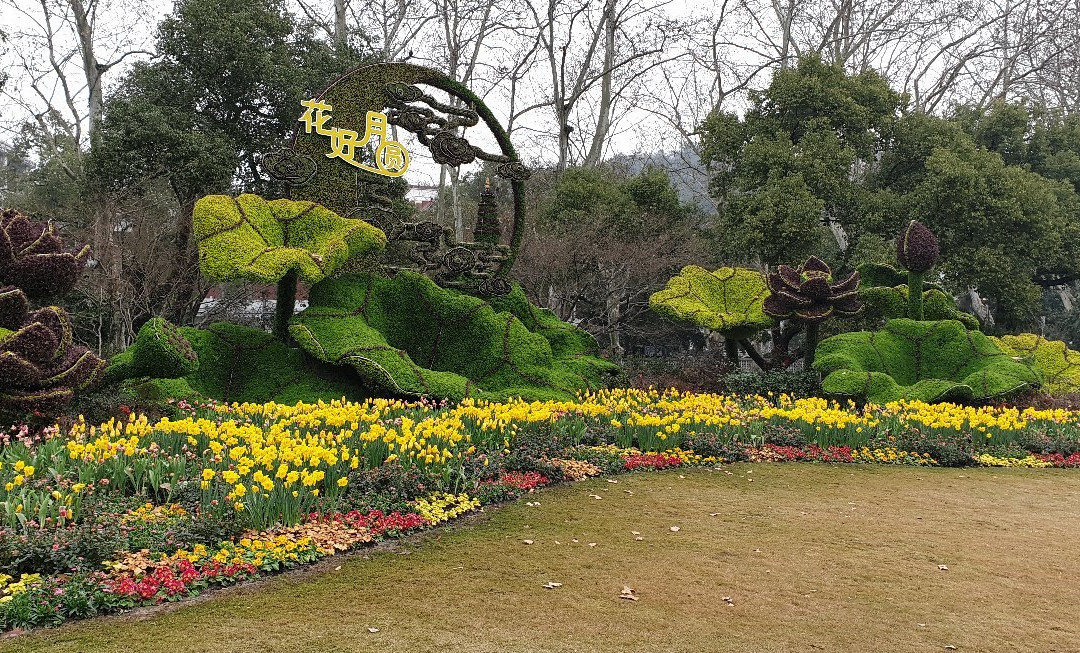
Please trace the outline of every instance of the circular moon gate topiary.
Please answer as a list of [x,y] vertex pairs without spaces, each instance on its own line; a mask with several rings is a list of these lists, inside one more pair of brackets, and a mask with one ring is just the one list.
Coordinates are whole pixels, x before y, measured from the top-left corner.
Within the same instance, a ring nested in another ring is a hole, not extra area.
[[[524,232],[524,181],[529,175],[511,144],[508,134],[481,99],[462,84],[437,71],[407,63],[384,63],[355,68],[329,85],[315,100],[332,106],[332,126],[363,132],[369,111],[385,112],[389,126],[413,133],[428,150],[436,163],[458,166],[480,159],[496,164],[496,174],[510,181],[515,201],[509,243],[457,243],[452,231],[432,222],[402,223],[393,221],[390,194],[392,179],[360,169],[339,158],[327,158],[328,140],[299,126],[294,137],[291,153],[264,158],[264,167],[270,175],[289,186],[292,198],[317,202],[345,217],[363,219],[386,231],[389,241],[407,244],[405,260],[390,265],[390,269],[413,268],[430,276],[440,285],[491,296],[507,294],[511,288],[508,277],[520,248]],[[500,152],[490,153],[470,143],[461,132],[482,122],[495,136]],[[449,104],[441,102],[424,90],[424,85],[444,92],[452,98]]]

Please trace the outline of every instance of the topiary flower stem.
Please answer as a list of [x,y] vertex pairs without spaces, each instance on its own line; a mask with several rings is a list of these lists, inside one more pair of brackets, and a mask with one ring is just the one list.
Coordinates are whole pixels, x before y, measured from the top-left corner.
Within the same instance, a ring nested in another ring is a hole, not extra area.
[[287,342],[289,338],[288,326],[294,310],[298,275],[296,270],[290,270],[277,282],[276,306],[273,327],[273,333],[280,341]]
[[815,356],[818,339],[818,324],[815,322],[806,322],[805,344],[804,363],[803,369],[807,372],[811,370],[815,360]]
[[726,356],[731,366],[736,370],[738,369],[739,356],[738,353],[738,341],[732,338],[724,338]]
[[908,318],[915,320],[923,320],[923,283],[924,273],[918,272],[908,271]]

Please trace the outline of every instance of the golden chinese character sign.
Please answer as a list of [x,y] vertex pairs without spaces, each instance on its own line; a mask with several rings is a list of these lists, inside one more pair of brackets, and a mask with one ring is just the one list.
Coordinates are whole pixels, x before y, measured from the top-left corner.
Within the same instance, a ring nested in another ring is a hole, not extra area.
[[[329,137],[330,150],[323,156],[332,159],[339,159],[359,169],[389,177],[398,177],[404,175],[408,170],[410,158],[407,150],[402,143],[389,139],[387,116],[380,111],[366,111],[365,130],[362,137],[358,131],[337,127],[328,127],[327,123],[332,120],[331,113],[333,109],[331,104],[313,99],[301,102],[306,110],[299,120],[303,124],[305,133]],[[356,158],[365,147],[374,147],[374,166],[369,165]],[[377,138],[377,146],[372,142]]]

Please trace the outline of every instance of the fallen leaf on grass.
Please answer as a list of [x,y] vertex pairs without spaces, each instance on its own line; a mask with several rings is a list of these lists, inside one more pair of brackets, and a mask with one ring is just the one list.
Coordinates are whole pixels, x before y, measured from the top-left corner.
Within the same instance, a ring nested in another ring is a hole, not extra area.
[[948,571],[949,569],[946,565],[942,564],[939,564],[938,567],[939,570],[944,571]]
[[526,539],[522,541],[522,542],[527,545],[531,545],[535,542],[534,541],[530,539]]
[[578,539],[575,538],[571,540],[573,543],[578,543],[579,541]]
[[957,647],[953,645],[949,644],[951,645],[945,645],[944,648],[946,650],[957,650]]
[[618,483],[618,480],[614,479],[607,479],[608,484],[609,483],[616,484]]
[[632,588],[628,586],[624,586],[620,594],[620,598],[633,601],[637,601],[636,591]]
[[635,531],[631,531],[631,534],[634,535],[640,535],[640,532]]
[[632,491],[628,490],[624,490],[625,493],[629,495],[633,495],[634,493]]
[[722,513],[716,512],[714,512],[709,514],[711,515],[709,516],[714,517],[719,515]]
[[563,584],[561,583],[548,581],[543,587],[547,589],[554,589],[562,586]]
[[603,498],[599,495],[593,494],[589,494],[589,498],[599,500]]
[[590,547],[596,547],[597,545],[597,543],[596,542],[592,542],[587,545]]
[[678,532],[681,530],[680,527],[676,526],[671,526],[669,530],[672,532]]
[[683,479],[687,478],[683,475],[679,475],[678,478]]
[[369,633],[376,633],[380,632],[380,629],[375,627],[368,627],[367,629]]
[[727,597],[722,597],[722,600],[725,601],[728,606],[734,606],[733,601],[731,597],[729,596],[725,596]]
[[556,540],[556,541],[553,542],[557,545],[561,545],[561,542]]
[[643,541],[644,539],[643,537],[639,536],[634,539],[637,541]]
[[334,568],[334,571],[340,571],[342,567],[343,566],[339,565]]

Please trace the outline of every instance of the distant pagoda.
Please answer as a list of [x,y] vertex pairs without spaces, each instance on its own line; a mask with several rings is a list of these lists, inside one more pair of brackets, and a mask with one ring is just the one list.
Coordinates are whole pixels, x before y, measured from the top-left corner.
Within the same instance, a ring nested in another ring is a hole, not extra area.
[[480,243],[499,244],[501,239],[501,227],[498,215],[498,207],[495,199],[495,195],[491,188],[490,178],[486,178],[484,190],[480,194],[480,199],[477,210],[477,215],[474,232],[474,241]]

